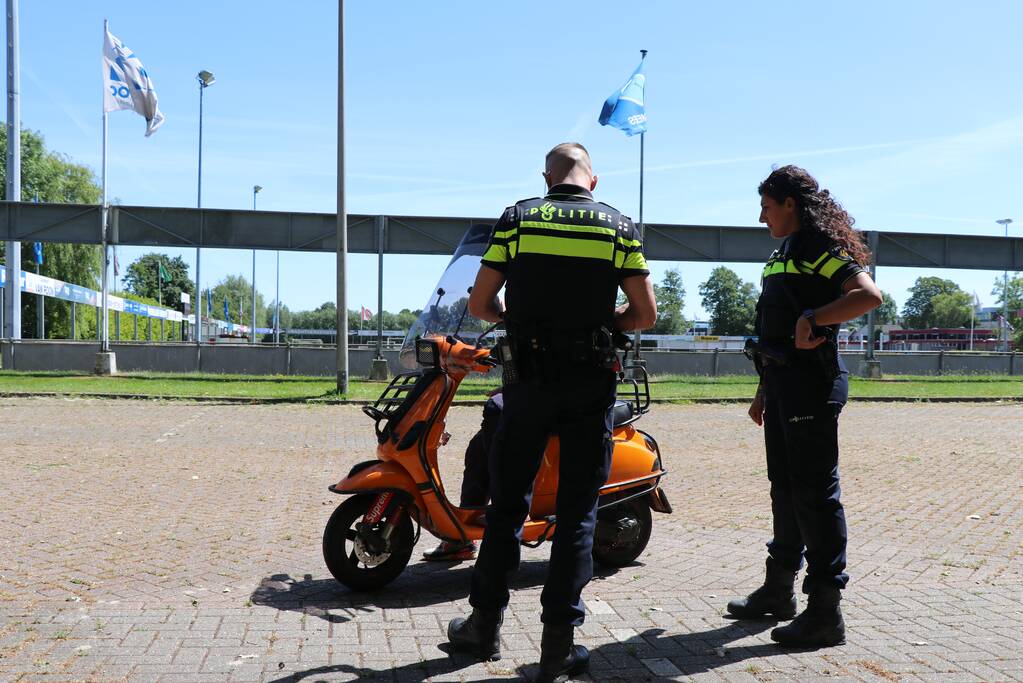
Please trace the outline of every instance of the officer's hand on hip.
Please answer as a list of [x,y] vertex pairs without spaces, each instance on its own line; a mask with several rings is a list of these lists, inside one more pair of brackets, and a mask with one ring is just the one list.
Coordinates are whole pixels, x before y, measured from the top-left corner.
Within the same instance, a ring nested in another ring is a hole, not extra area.
[[794,341],[796,349],[811,349],[815,348],[826,341],[826,337],[814,337],[813,330],[810,321],[804,317],[799,317],[795,326]]

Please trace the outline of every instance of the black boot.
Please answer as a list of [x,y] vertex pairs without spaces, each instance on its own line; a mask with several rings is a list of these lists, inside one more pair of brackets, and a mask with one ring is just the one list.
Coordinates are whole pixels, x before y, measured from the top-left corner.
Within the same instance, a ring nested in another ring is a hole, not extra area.
[[796,612],[797,602],[794,593],[795,573],[782,568],[773,558],[768,557],[766,563],[766,577],[763,585],[745,598],[730,601],[727,606],[727,611],[730,615],[743,619],[751,619],[763,617],[768,614],[782,620],[794,618]]
[[577,675],[586,671],[589,661],[589,652],[584,646],[573,644],[574,627],[570,625],[566,626],[556,626],[544,624],[541,642],[541,655],[538,673],[534,683],[562,683],[568,680],[569,676]]
[[771,638],[783,646],[798,647],[824,647],[845,644],[845,625],[839,605],[841,598],[841,591],[835,586],[819,586],[810,591],[807,608],[789,624],[772,630]]
[[474,654],[484,661],[493,661],[501,659],[500,644],[500,628],[503,622],[503,610],[483,610],[474,608],[472,614],[467,618],[456,618],[450,621],[448,627],[448,638],[451,645],[456,649]]

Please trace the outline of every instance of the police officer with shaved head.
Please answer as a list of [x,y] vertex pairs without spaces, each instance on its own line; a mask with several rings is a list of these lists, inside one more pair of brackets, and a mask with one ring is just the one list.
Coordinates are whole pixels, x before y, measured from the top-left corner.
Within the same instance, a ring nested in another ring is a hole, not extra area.
[[[470,617],[454,619],[447,630],[451,644],[486,659],[500,658],[499,632],[509,597],[508,583],[519,564],[522,527],[530,508],[532,486],[549,436],[560,438],[560,465],[555,530],[548,575],[541,597],[543,627],[539,681],[558,681],[587,669],[588,651],[573,641],[574,628],[582,624],[585,614],[581,593],[592,576],[592,547],[599,491],[609,473],[612,452],[611,429],[616,383],[611,333],[651,327],[656,317],[656,306],[638,230],[630,218],[592,197],[597,182],[587,150],[579,143],[561,143],[547,153],[544,176],[548,189],[546,196],[523,200],[508,208],[496,223],[469,299],[469,313],[488,322],[504,320],[507,335],[499,350],[504,364],[504,406],[490,454],[490,496],[485,533],[473,573],[469,601],[473,609]],[[506,308],[502,313],[496,296],[504,286]],[[615,309],[619,287],[629,302]]]

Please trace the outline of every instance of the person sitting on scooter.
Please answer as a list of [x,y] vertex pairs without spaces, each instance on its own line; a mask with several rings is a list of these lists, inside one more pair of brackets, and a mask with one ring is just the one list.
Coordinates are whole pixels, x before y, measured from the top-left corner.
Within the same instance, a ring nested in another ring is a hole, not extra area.
[[[479,431],[472,437],[466,449],[464,457],[464,468],[459,507],[464,508],[485,507],[489,500],[489,491],[488,457],[503,405],[503,396],[499,391],[490,396],[483,408],[483,417]],[[477,546],[474,541],[462,542],[445,540],[433,549],[422,554],[425,560],[432,561],[460,561],[471,560],[476,557]]]
[[[500,658],[499,631],[509,599],[508,583],[519,564],[522,527],[530,508],[532,488],[549,435],[556,434],[560,439],[559,482],[556,504],[557,527],[553,539],[548,576],[541,596],[543,629],[538,682],[547,683],[587,669],[587,650],[573,643],[573,631],[586,617],[581,592],[592,576],[592,548],[599,490],[608,477],[612,452],[611,428],[616,386],[609,330],[646,329],[656,320],[656,306],[638,231],[631,219],[591,195],[597,183],[587,151],[578,143],[562,143],[547,153],[544,176],[549,190],[545,197],[524,200],[508,208],[496,224],[469,299],[469,314],[492,323],[504,319],[507,333],[503,357],[504,405],[490,453],[491,501],[470,591],[471,616],[452,620],[447,630],[450,644],[485,659]],[[503,286],[505,290],[506,316],[492,302]],[[620,286],[629,303],[616,310],[615,301]]]

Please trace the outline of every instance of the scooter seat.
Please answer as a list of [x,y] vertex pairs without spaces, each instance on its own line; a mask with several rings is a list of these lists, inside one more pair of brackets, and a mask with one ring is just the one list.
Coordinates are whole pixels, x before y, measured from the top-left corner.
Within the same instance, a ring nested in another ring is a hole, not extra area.
[[628,423],[633,420],[634,416],[633,403],[617,400],[614,405],[613,410],[613,425],[615,429]]

